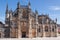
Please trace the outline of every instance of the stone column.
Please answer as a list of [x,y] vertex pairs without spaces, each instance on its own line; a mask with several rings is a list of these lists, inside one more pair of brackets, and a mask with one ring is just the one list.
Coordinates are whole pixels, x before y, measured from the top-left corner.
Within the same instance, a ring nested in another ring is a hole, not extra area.
[[56,36],[58,36],[58,28],[56,23]]
[[42,21],[43,33],[43,37],[45,37],[45,26],[43,20],[44,22],[44,17],[42,17]]
[[49,23],[49,35],[51,38],[51,25]]
[[32,28],[31,23],[32,19],[30,19],[29,22],[29,38],[32,38]]
[[51,38],[52,36],[52,24],[50,24],[51,26]]
[[56,29],[56,36],[58,36],[58,31],[57,22],[57,18],[55,19],[56,25],[55,23]]
[[43,25],[43,37],[45,37],[45,25]]
[[17,17],[19,18],[16,18],[17,20],[18,32],[18,38],[21,38],[21,34],[22,36],[21,31],[21,27],[20,23],[22,22],[20,22],[22,15],[21,16],[22,12],[20,14],[18,11],[18,16]]
[[21,31],[20,20],[18,20],[18,38],[21,38]]
[[36,37],[38,37],[38,31],[37,30],[38,24],[36,24]]
[[38,25],[39,27],[38,20],[38,13],[36,11],[36,37],[38,37],[37,32],[38,34],[37,30]]

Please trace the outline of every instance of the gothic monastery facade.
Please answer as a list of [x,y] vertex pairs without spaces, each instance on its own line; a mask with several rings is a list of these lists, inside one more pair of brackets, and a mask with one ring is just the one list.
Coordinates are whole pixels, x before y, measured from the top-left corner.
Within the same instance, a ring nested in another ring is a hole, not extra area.
[[21,5],[18,1],[17,6],[17,8],[13,11],[8,9],[8,3],[6,9],[6,14],[5,12],[6,16],[5,14],[5,20],[4,33],[4,38],[30,38],[43,37],[57,37],[57,18],[56,21],[52,20],[49,16],[50,15],[43,15],[45,14],[39,15],[37,10],[35,10],[35,12],[32,11],[30,6],[31,6],[30,2],[29,1],[28,5]]

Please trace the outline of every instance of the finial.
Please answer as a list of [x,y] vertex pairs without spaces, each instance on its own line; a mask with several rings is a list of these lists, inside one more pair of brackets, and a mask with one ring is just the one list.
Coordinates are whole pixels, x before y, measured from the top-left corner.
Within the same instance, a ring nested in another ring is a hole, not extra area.
[[49,14],[45,14],[48,16],[49,16]]
[[39,11],[35,10],[35,13],[38,14],[38,12]]
[[17,7],[18,8],[20,8],[20,2],[18,0]]
[[44,13],[41,14],[44,15]]
[[29,0],[28,6],[29,5],[31,5]]
[[55,19],[56,21],[57,23],[57,18]]
[[8,11],[8,3],[6,6],[6,10]]
[[50,15],[48,14],[47,14],[48,16]]
[[30,0],[28,3],[28,7],[30,8],[31,4],[30,5]]

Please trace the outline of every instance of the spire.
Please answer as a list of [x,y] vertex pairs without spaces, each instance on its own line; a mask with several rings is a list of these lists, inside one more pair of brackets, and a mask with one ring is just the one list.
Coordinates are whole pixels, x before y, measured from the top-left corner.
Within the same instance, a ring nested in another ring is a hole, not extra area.
[[20,2],[18,1],[17,6],[18,10],[20,7]]
[[6,18],[9,18],[9,15],[8,4],[6,6]]
[[28,7],[30,8],[31,4],[30,5],[30,0],[28,3]]
[[49,14],[47,14],[45,15],[49,17]]
[[6,14],[8,11],[8,3],[6,6]]
[[57,23],[57,18],[55,19],[56,21]]
[[44,13],[41,14],[44,15]]

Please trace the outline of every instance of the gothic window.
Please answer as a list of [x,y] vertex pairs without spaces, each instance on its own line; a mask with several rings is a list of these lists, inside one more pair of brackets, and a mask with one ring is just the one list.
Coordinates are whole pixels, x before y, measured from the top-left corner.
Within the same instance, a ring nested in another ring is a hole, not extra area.
[[21,26],[27,27],[25,26],[27,26],[27,23],[25,22],[21,22]]
[[49,26],[50,31],[51,33],[51,26]]
[[26,22],[24,22],[24,26],[26,26]]
[[40,19],[39,18],[39,23],[42,24],[42,20]]
[[39,27],[39,31],[40,33],[40,29]]
[[13,22],[12,26],[13,24],[13,27],[16,27],[17,26],[15,22]]
[[33,19],[31,22],[31,23],[33,27]]
[[11,36],[9,35],[10,33],[10,29],[9,28],[5,28],[7,29],[3,32],[6,34],[3,36],[7,38]]
[[55,28],[56,30],[56,26],[55,24]]
[[23,9],[23,18],[27,18],[27,14],[25,9]]
[[45,26],[45,31],[48,32],[48,26]]
[[52,30],[54,33],[54,27],[53,25]]
[[42,18],[42,23],[45,24],[46,22],[46,18]]
[[21,22],[21,26],[23,26],[23,22]]
[[38,31],[41,32],[41,30],[40,25]]
[[11,25],[13,25],[11,21],[10,24]]

